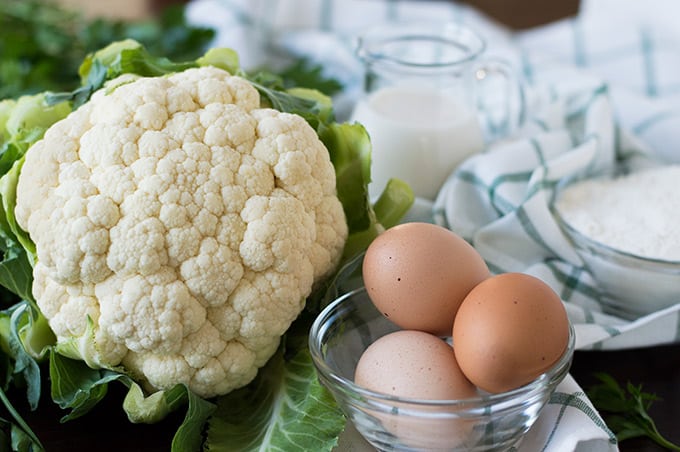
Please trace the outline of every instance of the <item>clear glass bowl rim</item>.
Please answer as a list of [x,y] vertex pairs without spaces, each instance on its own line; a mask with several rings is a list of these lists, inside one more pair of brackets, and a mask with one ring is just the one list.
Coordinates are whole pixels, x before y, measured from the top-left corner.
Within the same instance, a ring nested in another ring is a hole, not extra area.
[[443,407],[458,408],[463,410],[507,404],[517,400],[523,400],[532,394],[543,392],[548,387],[562,381],[569,371],[573,357],[575,346],[575,333],[573,325],[569,322],[569,336],[567,346],[564,352],[551,368],[532,381],[522,386],[506,392],[489,394],[466,399],[442,400],[432,400],[409,398],[403,398],[367,389],[340,375],[327,364],[323,358],[319,340],[327,327],[329,321],[347,299],[365,291],[365,287],[359,287],[340,296],[326,306],[314,321],[309,334],[309,347],[314,365],[320,373],[342,391],[352,393],[357,396],[389,405],[395,403],[426,407]]

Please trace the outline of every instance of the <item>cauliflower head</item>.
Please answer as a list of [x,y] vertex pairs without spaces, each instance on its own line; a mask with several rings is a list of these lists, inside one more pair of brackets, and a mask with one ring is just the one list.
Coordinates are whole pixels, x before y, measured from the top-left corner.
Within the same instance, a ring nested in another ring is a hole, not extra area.
[[328,152],[314,131],[300,116],[260,107],[259,93],[247,80],[208,65],[161,77],[126,77],[96,92],[91,100],[54,125],[27,152],[17,187],[16,219],[36,244],[33,294],[60,343],[78,342],[84,360],[94,367],[122,367],[151,390],[168,388],[182,382],[202,398],[219,395],[248,384],[277,348],[280,338],[303,308],[314,284],[338,264],[348,231],[342,206],[336,195],[335,174]]

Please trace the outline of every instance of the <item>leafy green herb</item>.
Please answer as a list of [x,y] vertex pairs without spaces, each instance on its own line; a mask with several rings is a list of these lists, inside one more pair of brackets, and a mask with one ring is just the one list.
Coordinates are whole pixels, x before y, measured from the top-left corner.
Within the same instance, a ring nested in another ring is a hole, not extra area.
[[164,10],[158,19],[138,21],[128,21],[105,19],[86,19],[76,12],[69,10],[50,0],[1,0],[0,5],[0,99],[46,91],[62,92],[71,90],[79,84],[78,67],[87,54],[118,40],[129,38],[141,42],[150,53],[181,61],[194,59],[201,55],[214,36],[216,31],[208,28],[191,26],[186,22],[182,5],[175,5]]
[[587,392],[590,399],[594,405],[600,412],[608,426],[616,434],[618,441],[639,437],[645,437],[670,450],[680,451],[680,447],[664,438],[658,430],[654,421],[649,414],[649,409],[653,403],[660,399],[654,394],[644,392],[641,385],[635,385],[629,382],[623,387],[610,375],[603,373],[599,373],[595,375],[601,382],[592,386]]

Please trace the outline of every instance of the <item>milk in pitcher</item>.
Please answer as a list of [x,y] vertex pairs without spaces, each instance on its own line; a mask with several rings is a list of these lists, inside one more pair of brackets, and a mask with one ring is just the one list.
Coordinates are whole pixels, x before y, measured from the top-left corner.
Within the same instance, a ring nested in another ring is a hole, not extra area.
[[403,180],[411,186],[416,196],[433,200],[446,179],[464,159],[484,149],[484,137],[475,111],[452,95],[434,87],[405,85],[393,85],[379,89],[358,102],[351,119],[364,125],[371,139],[372,147],[371,182],[369,186],[369,194],[373,200],[381,193],[389,179],[395,177]]

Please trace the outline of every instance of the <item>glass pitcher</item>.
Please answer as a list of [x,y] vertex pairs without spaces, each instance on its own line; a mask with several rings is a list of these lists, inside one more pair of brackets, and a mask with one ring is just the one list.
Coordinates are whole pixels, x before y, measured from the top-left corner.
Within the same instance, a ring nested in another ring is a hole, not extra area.
[[486,43],[476,32],[462,25],[451,23],[436,24],[428,23],[401,24],[397,23],[373,28],[358,37],[357,53],[364,66],[363,94],[353,109],[351,120],[363,124],[370,136],[373,148],[369,194],[375,200],[391,177],[399,178],[409,183],[417,197],[433,200],[446,179],[464,159],[483,150],[488,142],[508,134],[519,121],[523,107],[515,108],[523,99],[520,83],[506,63],[483,58]]

